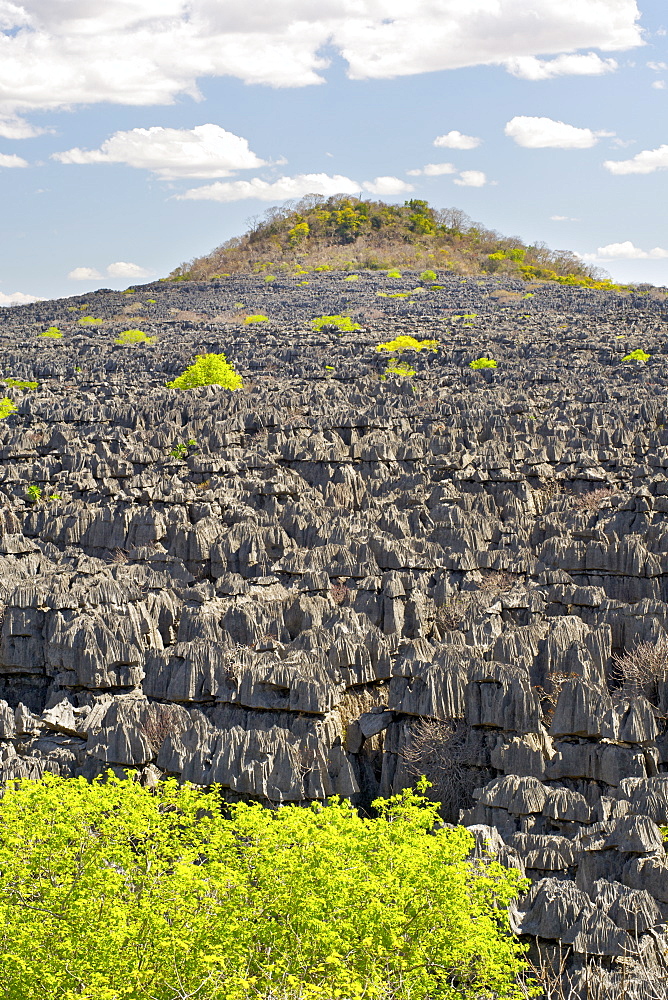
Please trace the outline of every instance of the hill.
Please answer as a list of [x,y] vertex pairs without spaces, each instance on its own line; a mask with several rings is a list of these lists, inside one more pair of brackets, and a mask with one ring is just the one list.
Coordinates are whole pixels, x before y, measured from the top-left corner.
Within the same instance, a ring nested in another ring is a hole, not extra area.
[[302,199],[268,209],[263,216],[253,220],[246,234],[228,240],[209,254],[181,264],[169,277],[173,280],[201,280],[239,272],[279,272],[304,273],[308,271],[406,268],[462,275],[494,275],[553,281],[598,288],[614,287],[604,273],[587,265],[571,251],[552,251],[543,243],[527,244],[517,237],[505,237],[471,220],[464,212],[455,208],[436,210],[423,200],[411,199],[402,206],[338,195],[325,199],[309,194]]

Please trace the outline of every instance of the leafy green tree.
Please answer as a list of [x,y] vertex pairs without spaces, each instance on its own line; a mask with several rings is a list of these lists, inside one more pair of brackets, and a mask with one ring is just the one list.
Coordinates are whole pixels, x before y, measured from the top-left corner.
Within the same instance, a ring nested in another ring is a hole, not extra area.
[[401,352],[405,350],[416,350],[414,351],[428,350],[435,351],[438,347],[438,341],[429,339],[419,340],[409,335],[400,335],[390,341],[377,345],[376,351],[382,351]]
[[420,280],[427,282],[431,282],[436,281],[438,277],[436,273],[432,270],[424,270],[420,275]]
[[153,792],[108,773],[105,780],[63,779],[46,773],[42,781],[9,783],[0,802],[0,951],[2,955],[2,1000],[174,1000],[193,996],[201,1000],[465,1000],[512,1000],[524,995],[515,981],[523,966],[523,946],[510,934],[505,907],[526,883],[517,872],[491,862],[468,860],[474,837],[464,829],[439,829],[437,806],[411,791],[376,803],[377,819],[363,819],[349,804],[336,800],[306,808],[288,806],[273,811],[256,804],[228,805],[222,814],[218,795],[167,780]]
[[489,369],[496,368],[497,364],[496,360],[485,357],[482,357],[470,362],[469,367],[474,370]]
[[219,385],[230,390],[236,390],[241,388],[243,384],[243,379],[226,360],[225,354],[208,353],[202,355],[198,355],[192,364],[179,376],[165,385],[169,387],[185,390],[202,386]]

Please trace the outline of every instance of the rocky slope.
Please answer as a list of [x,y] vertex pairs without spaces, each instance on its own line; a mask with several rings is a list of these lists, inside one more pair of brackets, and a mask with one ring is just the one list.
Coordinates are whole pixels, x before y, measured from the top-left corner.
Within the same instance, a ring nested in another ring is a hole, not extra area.
[[[546,964],[563,958],[579,990],[592,956],[610,979],[647,976],[638,996],[658,996],[668,938],[668,868],[659,825],[668,824],[668,398],[668,302],[663,295],[619,295],[545,284],[528,297],[521,282],[448,278],[435,289],[371,272],[351,281],[339,273],[273,281],[242,275],[207,283],[155,283],[131,295],[111,292],[5,310],[0,315],[1,374],[40,382],[37,389],[5,388],[19,409],[0,422],[0,601],[4,607],[0,653],[0,772],[3,780],[52,772],[92,777],[108,768],[136,768],[146,783],[165,773],[272,804],[316,800],[338,793],[364,805],[428,775],[450,821],[462,821],[507,864],[522,868],[535,884],[512,917]],[[242,391],[166,389],[165,383],[204,351],[224,351],[246,380]],[[417,372],[412,378],[383,377],[387,359],[375,346],[401,333],[440,341],[438,350],[403,355]],[[363,328],[351,333],[313,329],[313,317],[349,313]],[[137,326],[158,340],[152,345],[117,346],[118,333]],[[467,364],[482,355],[498,360],[494,370],[472,371]],[[647,365],[620,360],[637,347],[652,355]],[[265,314],[270,322],[243,325],[244,314]],[[55,324],[62,338],[38,336]]]

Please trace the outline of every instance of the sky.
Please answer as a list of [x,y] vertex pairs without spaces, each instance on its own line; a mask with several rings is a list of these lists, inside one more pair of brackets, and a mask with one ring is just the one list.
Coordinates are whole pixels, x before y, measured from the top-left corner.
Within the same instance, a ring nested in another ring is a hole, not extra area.
[[577,253],[618,280],[668,285],[668,4],[657,0],[252,0],[0,0],[0,306],[84,293],[100,288],[121,288],[165,276],[174,268],[239,234],[270,206],[307,193],[348,194],[395,202],[424,197],[436,208],[457,207],[491,230]]

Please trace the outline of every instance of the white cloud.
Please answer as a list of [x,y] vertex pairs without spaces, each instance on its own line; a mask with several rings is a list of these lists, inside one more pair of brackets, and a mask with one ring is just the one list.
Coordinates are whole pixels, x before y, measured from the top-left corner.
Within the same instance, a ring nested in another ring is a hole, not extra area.
[[363,183],[362,187],[367,191],[378,196],[390,196],[410,192],[414,190],[413,185],[393,176],[379,176],[372,181]]
[[0,116],[0,137],[8,139],[19,140],[34,137],[46,133],[47,129],[35,127],[20,117],[15,115],[8,115],[4,116]]
[[480,187],[484,186],[487,182],[486,174],[484,172],[476,170],[466,170],[460,172],[459,177],[454,179],[454,183],[461,186]]
[[663,90],[667,87],[665,81],[661,80],[658,80],[651,84],[652,88],[659,90]]
[[551,221],[580,221],[574,217],[570,217],[562,215],[553,215],[549,217]]
[[512,75],[523,79],[535,81],[544,80],[566,75],[600,75],[615,71],[618,67],[617,62],[611,58],[603,59],[593,52],[585,54],[564,54],[550,60],[541,59],[534,56],[519,56],[506,61],[506,67]]
[[19,168],[28,167],[29,165],[27,161],[19,156],[14,154],[4,154],[0,153],[0,168]]
[[636,0],[493,0],[401,0],[280,0],[225,0],[108,0],[96,4],[73,0],[1,0],[0,25],[8,31],[0,40],[0,114],[11,115],[35,109],[68,108],[81,104],[112,102],[137,106],[173,103],[179,95],[198,96],[197,79],[230,75],[246,82],[292,87],[321,83],[328,63],[321,51],[328,45],[348,63],[349,75],[356,79],[385,78],[478,65],[507,64],[511,60],[551,56],[571,60],[543,73],[591,71],[597,57],[586,54],[594,49],[612,53],[643,45]]
[[544,148],[583,149],[593,147],[601,137],[609,137],[615,134],[607,131],[594,131],[588,128],[581,128],[545,117],[516,116],[505,125],[505,134],[514,140],[517,144],[526,148]]
[[599,247],[596,254],[596,258],[605,260],[622,259],[664,259],[668,258],[668,250],[658,247],[646,251],[636,247],[631,241],[613,243],[603,247]]
[[457,169],[452,163],[441,163],[439,164],[428,164],[423,167],[424,168],[408,170],[407,173],[410,176],[439,176],[456,173]]
[[647,64],[648,68],[658,72],[661,72],[668,69],[668,63],[661,61],[648,61]]
[[78,281],[87,281],[101,278],[102,276],[96,269],[89,267],[81,266],[75,268],[68,273],[67,278]]
[[643,150],[630,159],[619,161],[613,161],[609,160],[604,162],[604,167],[612,173],[620,175],[633,174],[647,174],[664,169],[668,169],[668,145],[665,144],[653,150]]
[[132,279],[149,277],[152,272],[132,262],[118,261],[107,265],[106,272],[109,277],[120,278],[128,278]]
[[292,177],[282,177],[272,182],[256,178],[226,182],[216,182],[212,184],[190,189],[181,195],[176,196],[178,200],[209,200],[223,202],[233,202],[248,199],[257,199],[265,201],[280,201],[313,193],[328,196],[339,194],[359,194],[361,189],[360,184],[344,176],[320,173],[296,175]]
[[117,132],[104,142],[99,149],[87,150],[76,148],[53,154],[53,158],[65,164],[121,163],[137,168],[149,170],[166,179],[185,177],[209,178],[230,176],[236,170],[258,168],[266,164],[250,150],[246,140],[214,124],[208,123],[189,130],[157,127]]
[[7,294],[0,292],[0,307],[4,307],[27,304],[39,301],[43,301],[41,298],[20,292],[11,293]]
[[481,143],[482,139],[464,134],[456,130],[451,130],[450,132],[436,137],[433,143],[434,147],[440,147],[467,150],[478,147]]

